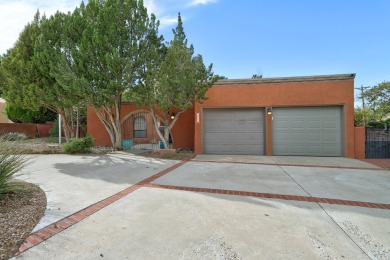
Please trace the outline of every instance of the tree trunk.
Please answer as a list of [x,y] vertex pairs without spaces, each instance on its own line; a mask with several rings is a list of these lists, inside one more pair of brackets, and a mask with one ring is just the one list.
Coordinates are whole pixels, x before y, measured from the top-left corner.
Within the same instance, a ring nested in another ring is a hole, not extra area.
[[151,112],[154,124],[157,131],[158,135],[163,143],[164,145],[164,149],[169,149],[169,137],[171,130],[178,119],[179,117],[184,111],[179,111],[176,115],[174,119],[169,123],[169,119],[170,117],[169,113],[165,113],[166,117],[166,118],[162,119],[164,120],[164,134],[162,135],[159,130],[159,128],[157,122],[156,114],[154,110],[154,109],[151,108]]
[[[119,112],[120,110],[117,105],[115,108],[109,107],[94,108],[95,113],[103,124],[106,130],[110,137],[112,145],[113,148],[117,150],[122,150],[122,146],[121,125]],[[113,110],[115,110],[115,114],[113,116]]]
[[[70,141],[70,137],[71,127],[69,125],[69,121],[67,117],[66,118],[66,113],[64,109],[57,109],[57,111],[56,112],[61,115],[62,126],[61,126],[63,130],[65,137],[66,142],[68,143]],[[62,137],[63,136],[59,137],[62,138]]]

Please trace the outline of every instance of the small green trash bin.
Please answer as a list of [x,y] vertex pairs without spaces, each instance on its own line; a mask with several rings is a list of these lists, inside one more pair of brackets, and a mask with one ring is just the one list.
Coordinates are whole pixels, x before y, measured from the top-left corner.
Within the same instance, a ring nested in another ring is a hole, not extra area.
[[131,139],[125,139],[127,140],[122,140],[122,147],[125,151],[126,150],[130,149],[133,145],[133,140]]
[[163,141],[159,141],[159,148],[161,149],[165,149],[165,147]]

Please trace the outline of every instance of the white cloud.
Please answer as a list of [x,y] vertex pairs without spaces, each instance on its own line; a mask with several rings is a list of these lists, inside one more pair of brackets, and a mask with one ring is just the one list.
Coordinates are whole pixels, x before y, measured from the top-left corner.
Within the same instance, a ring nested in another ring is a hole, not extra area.
[[191,6],[192,5],[204,5],[212,3],[216,3],[219,1],[217,0],[192,0]]
[[72,10],[81,3],[81,0],[29,0],[0,0],[0,36],[1,34],[0,43],[0,54],[6,53],[7,49],[12,48],[26,24],[32,21],[37,10],[39,9],[41,14],[45,13],[48,16],[52,15],[58,10],[65,12]]
[[[39,9],[41,14],[45,13],[48,16],[52,15],[58,10],[64,12],[72,11],[77,6],[81,3],[81,0],[0,0],[0,55],[4,53],[9,49],[12,48],[22,30],[27,23],[32,21],[37,9]],[[177,24],[177,13],[200,5],[204,5],[217,2],[219,0],[145,0],[144,2],[149,14],[154,13],[160,21],[160,28],[163,29],[171,26]],[[182,16],[182,20],[186,20],[187,17]]]
[[[160,28],[163,29],[167,27],[171,26],[177,23],[177,16],[179,12],[193,8],[200,5],[204,5],[212,3],[217,3],[219,0],[144,0],[144,4],[147,9],[149,14],[154,13],[160,21]],[[182,20],[186,20],[187,17],[182,16]]]
[[[177,21],[177,13],[180,9],[177,8],[184,2],[180,1],[170,1],[148,0],[144,0],[144,4],[147,9],[149,14],[153,13],[154,14],[155,14],[157,18],[160,22],[160,28],[164,29],[165,28],[170,26],[176,23]],[[175,11],[176,13],[172,14],[173,9],[178,9],[176,10]]]

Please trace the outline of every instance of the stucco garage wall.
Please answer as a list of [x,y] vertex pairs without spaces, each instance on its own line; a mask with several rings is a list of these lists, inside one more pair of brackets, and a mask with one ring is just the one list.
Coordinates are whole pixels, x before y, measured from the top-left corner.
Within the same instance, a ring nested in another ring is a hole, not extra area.
[[[343,106],[344,116],[343,128],[345,133],[344,137],[345,156],[349,158],[354,158],[354,74],[342,74],[338,75],[315,76],[305,77],[272,78],[241,80],[222,80],[217,82],[206,94],[207,100],[202,104],[195,104],[195,151],[198,155],[203,153],[202,124],[203,108],[210,108],[273,107],[336,106]],[[266,155],[272,155],[272,115],[266,114]]]

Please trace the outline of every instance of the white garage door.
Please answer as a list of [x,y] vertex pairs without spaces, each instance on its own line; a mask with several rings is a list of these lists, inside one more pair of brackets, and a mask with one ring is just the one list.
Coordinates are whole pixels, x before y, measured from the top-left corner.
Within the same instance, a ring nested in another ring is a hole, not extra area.
[[273,108],[273,121],[272,125],[273,155],[291,155],[314,156],[341,156],[341,107],[312,107],[290,108]]
[[254,109],[203,109],[203,151],[207,154],[243,154],[264,155],[264,109]]

